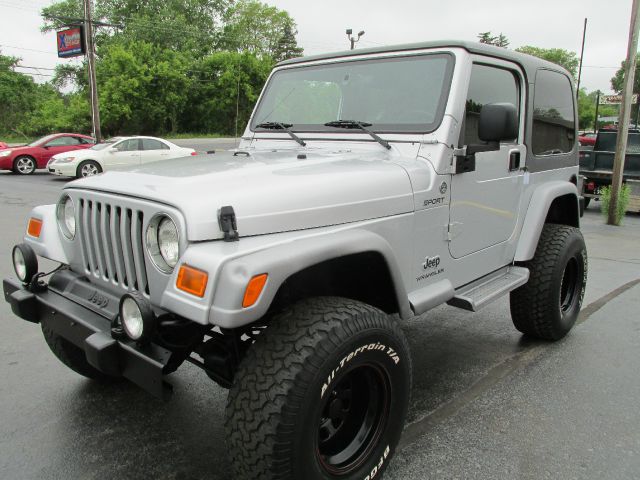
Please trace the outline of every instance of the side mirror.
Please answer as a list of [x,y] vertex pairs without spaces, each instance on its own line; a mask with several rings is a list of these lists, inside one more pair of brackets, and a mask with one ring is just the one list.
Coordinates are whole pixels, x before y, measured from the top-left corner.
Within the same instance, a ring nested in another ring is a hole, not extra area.
[[478,136],[482,141],[489,142],[498,142],[517,138],[518,132],[518,127],[517,108],[512,104],[506,103],[485,104],[481,109],[478,130]]
[[455,162],[455,173],[461,173],[475,171],[475,154],[483,152],[496,151],[500,150],[500,141],[515,139],[518,135],[518,120],[517,109],[513,104],[507,103],[495,103],[484,105],[480,112],[478,127],[478,138],[487,143],[467,145],[461,154],[456,155]]

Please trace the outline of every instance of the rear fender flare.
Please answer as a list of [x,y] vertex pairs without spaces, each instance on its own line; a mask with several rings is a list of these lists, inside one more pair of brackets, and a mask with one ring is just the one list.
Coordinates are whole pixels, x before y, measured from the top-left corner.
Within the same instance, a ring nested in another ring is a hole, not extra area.
[[576,218],[572,220],[569,225],[579,227],[579,216],[578,193],[576,186],[572,183],[568,181],[553,181],[541,185],[534,191],[528,206],[515,254],[514,262],[528,261],[533,258],[539,239],[552,203],[558,198],[569,195],[575,197],[576,207]]

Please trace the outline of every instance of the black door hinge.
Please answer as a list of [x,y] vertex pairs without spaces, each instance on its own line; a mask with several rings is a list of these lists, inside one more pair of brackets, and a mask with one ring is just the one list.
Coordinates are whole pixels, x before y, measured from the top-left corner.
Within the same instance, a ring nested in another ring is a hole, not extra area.
[[239,235],[237,229],[237,225],[236,218],[234,210],[232,206],[223,206],[219,211],[218,216],[218,220],[221,231],[224,233],[224,241],[230,242],[239,240]]

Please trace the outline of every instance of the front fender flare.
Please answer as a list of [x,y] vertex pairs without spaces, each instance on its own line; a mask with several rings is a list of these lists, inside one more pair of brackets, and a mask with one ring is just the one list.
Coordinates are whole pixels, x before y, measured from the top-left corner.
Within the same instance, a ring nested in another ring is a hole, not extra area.
[[[516,251],[514,261],[518,262],[527,261],[533,258],[549,210],[554,200],[565,195],[573,195],[578,203],[578,192],[576,187],[573,183],[566,181],[552,181],[541,185],[536,188],[531,197],[527,210]],[[579,224],[579,219],[576,219],[576,224]]]
[[[401,317],[410,318],[412,314],[400,271],[391,247],[384,238],[368,230],[355,229],[324,235],[307,237],[253,253],[233,260],[223,266],[215,291],[209,319],[210,323],[226,328],[233,328],[253,322],[264,316],[282,283],[290,276],[306,268],[331,259],[362,252],[377,252],[385,259],[393,282]],[[268,273],[268,280],[260,297],[256,304],[247,308],[242,308],[242,301],[247,284],[252,277],[263,273]]]

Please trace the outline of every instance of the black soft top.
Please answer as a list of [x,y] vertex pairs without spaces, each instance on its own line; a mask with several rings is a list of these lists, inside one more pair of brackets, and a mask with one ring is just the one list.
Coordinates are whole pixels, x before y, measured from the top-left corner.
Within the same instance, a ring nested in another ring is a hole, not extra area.
[[427,49],[450,48],[461,48],[475,54],[484,55],[515,62],[521,66],[529,79],[534,79],[536,70],[543,68],[561,71],[571,78],[571,74],[559,65],[530,55],[517,52],[504,48],[473,42],[454,40],[435,41],[386,46],[371,48],[365,48],[335,52],[302,57],[294,58],[280,62],[277,66],[289,65],[318,60],[333,59],[373,54]]

